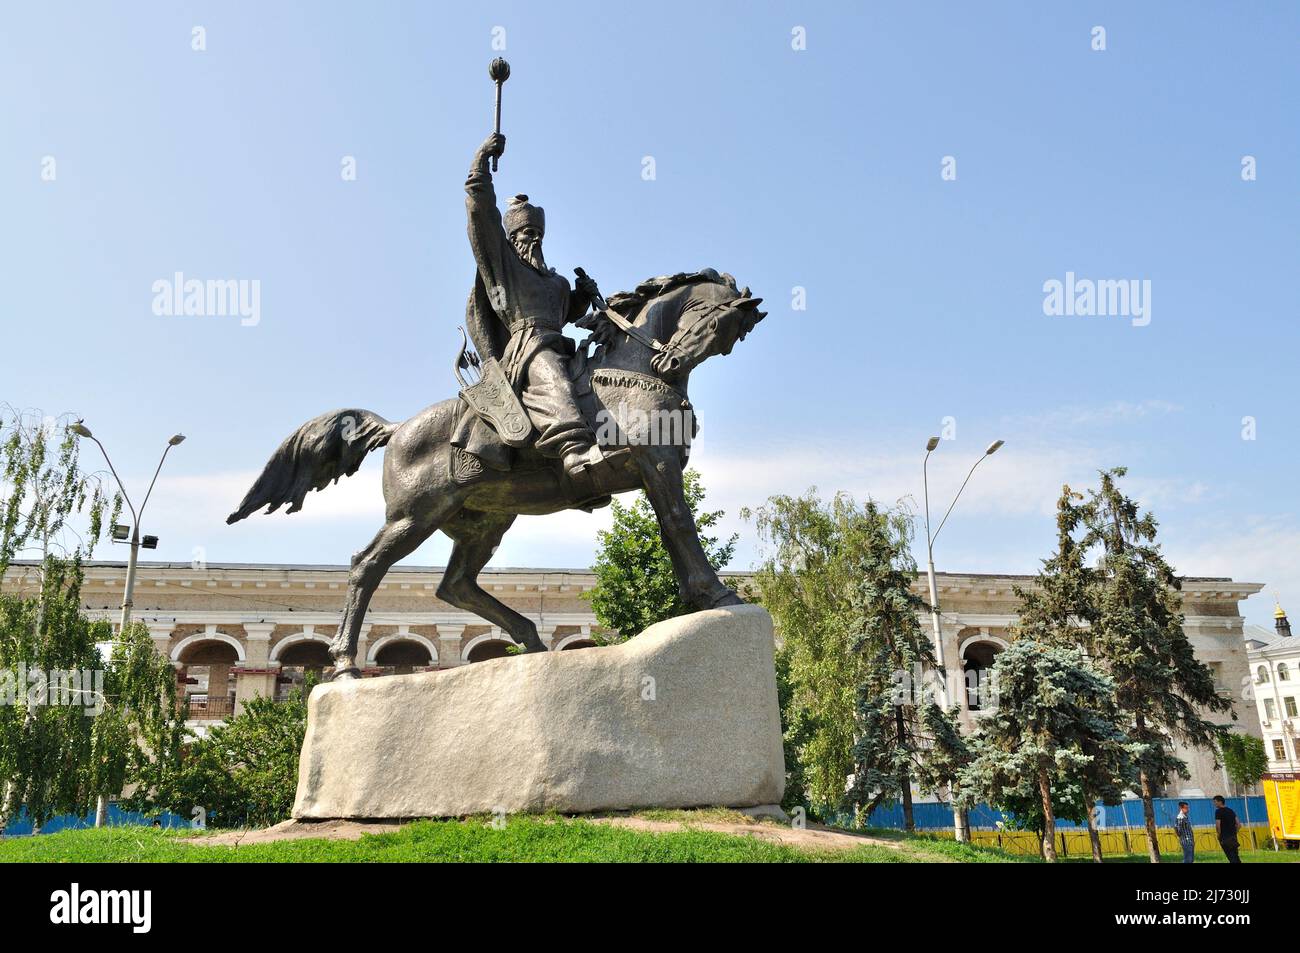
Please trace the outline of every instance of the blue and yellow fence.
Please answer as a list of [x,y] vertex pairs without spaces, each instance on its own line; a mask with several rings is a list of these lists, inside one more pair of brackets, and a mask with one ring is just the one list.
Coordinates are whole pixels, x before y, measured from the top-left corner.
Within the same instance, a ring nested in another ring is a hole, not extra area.
[[[1172,830],[1179,800],[1187,800],[1198,853],[1221,851],[1214,828],[1214,804],[1211,798],[1158,798],[1153,801],[1159,849],[1163,853],[1181,854],[1181,848]],[[1104,855],[1144,854],[1148,851],[1142,802],[1136,798],[1113,806],[1098,805],[1098,827]],[[1038,836],[1034,832],[1012,829],[1011,819],[987,805],[980,805],[969,813],[972,843],[1000,847],[1012,853],[1039,854]],[[1238,837],[1242,849],[1272,848],[1265,797],[1227,798],[1227,805],[1236,813],[1240,826]],[[952,837],[953,815],[950,807],[944,803],[924,802],[914,804],[914,817],[917,831],[941,837]],[[1091,847],[1086,826],[1058,820],[1057,851],[1062,856],[1091,856]],[[901,829],[904,825],[901,804],[878,807],[871,815],[869,826]]]

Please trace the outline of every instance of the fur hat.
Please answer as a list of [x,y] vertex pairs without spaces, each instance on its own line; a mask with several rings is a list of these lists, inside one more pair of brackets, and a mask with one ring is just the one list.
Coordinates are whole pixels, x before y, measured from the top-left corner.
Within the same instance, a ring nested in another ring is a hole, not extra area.
[[545,227],[545,218],[544,209],[533,205],[528,202],[528,196],[524,194],[518,194],[509,200],[504,219],[505,231],[509,237],[513,237],[514,233],[526,226],[531,225],[544,235]]

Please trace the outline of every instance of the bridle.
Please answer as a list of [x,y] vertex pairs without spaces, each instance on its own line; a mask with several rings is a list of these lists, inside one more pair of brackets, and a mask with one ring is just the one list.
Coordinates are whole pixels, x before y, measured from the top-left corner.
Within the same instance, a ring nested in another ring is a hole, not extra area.
[[[742,297],[715,303],[689,323],[680,323],[676,331],[666,344],[644,333],[606,303],[600,310],[613,324],[631,338],[650,350],[665,357],[670,356],[670,352],[680,350],[678,339],[712,316],[715,311],[730,309]],[[683,316],[698,306],[699,299],[691,299],[685,305],[682,312]]]

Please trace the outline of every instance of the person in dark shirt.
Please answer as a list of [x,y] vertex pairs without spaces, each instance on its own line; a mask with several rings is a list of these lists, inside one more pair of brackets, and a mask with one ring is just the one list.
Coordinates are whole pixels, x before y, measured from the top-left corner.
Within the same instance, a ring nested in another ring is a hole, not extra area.
[[1223,796],[1216,796],[1212,799],[1216,807],[1215,812],[1215,820],[1216,832],[1221,846],[1230,864],[1235,863],[1240,863],[1237,833],[1238,829],[1237,817],[1234,811],[1226,806],[1226,802]]

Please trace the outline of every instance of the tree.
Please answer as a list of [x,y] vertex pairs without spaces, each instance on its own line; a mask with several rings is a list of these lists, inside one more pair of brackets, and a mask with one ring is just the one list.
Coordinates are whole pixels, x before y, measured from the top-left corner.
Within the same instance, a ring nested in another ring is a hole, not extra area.
[[[620,640],[633,637],[652,624],[694,611],[681,597],[669,553],[663,544],[657,519],[645,494],[641,492],[630,507],[615,500],[611,506],[613,527],[598,532],[598,553],[594,567],[597,583],[587,595],[600,625],[619,633]],[[700,540],[714,570],[721,570],[732,558],[738,536],[734,535],[725,543],[703,532],[717,526],[725,511],[700,512],[706,493],[697,471],[687,469],[683,479],[686,501],[701,533]]]
[[1233,783],[1243,788],[1246,793],[1244,798],[1247,827],[1251,826],[1249,811],[1249,788],[1259,783],[1268,770],[1268,756],[1263,740],[1252,735],[1236,733],[1224,733],[1220,739],[1220,750],[1225,770]]
[[913,829],[911,790],[914,781],[930,791],[952,779],[945,769],[960,737],[949,717],[921,692],[919,674],[936,663],[917,616],[927,608],[911,590],[917,571],[910,553],[912,516],[904,509],[888,509],[870,501],[861,507],[847,494],[838,494],[824,505],[813,490],[802,497],[774,496],[753,514],[760,536],[771,548],[755,575],[755,584],[782,637],[790,685],[783,710],[789,743],[797,730],[796,752],[807,794],[815,806],[852,808],[863,823],[877,804],[896,798],[902,800],[907,828]]
[[799,753],[809,740],[809,723],[805,712],[793,703],[793,688],[790,678],[790,652],[783,646],[778,646],[774,655],[774,659],[783,744],[783,753],[786,770],[786,783],[781,807],[789,813],[801,808],[814,816],[820,816],[810,802],[807,789],[807,780]]
[[[6,679],[23,672],[26,684],[13,684],[14,704],[0,705],[0,826],[24,804],[37,830],[54,813],[84,813],[100,797],[114,797],[149,774],[151,757],[167,739],[183,731],[175,706],[175,674],[169,662],[157,655],[145,625],[128,626],[115,640],[109,622],[88,620],[82,608],[83,561],[120,512],[121,497],[106,494],[99,476],[79,468],[77,439],[67,428],[67,422],[6,409],[0,417],[3,496],[0,500],[0,578],[7,573],[17,557],[29,552],[38,558],[22,569],[34,581],[31,588],[0,598],[0,669]],[[102,658],[99,646],[111,645],[108,659]]]
[[1022,636],[999,654],[993,668],[996,705],[991,713],[984,715],[969,743],[973,758],[960,774],[961,797],[967,804],[983,799],[1009,810],[1031,804],[1040,813],[1042,854],[1048,862],[1056,861],[1055,823],[1062,804],[1074,814],[1091,809],[1086,799],[1089,770],[1102,758],[1117,772],[1141,751],[1123,730],[1125,716],[1116,705],[1114,684],[1079,649],[1055,646]]
[[954,744],[960,737],[955,725],[927,693],[926,674],[938,668],[931,643],[918,620],[929,608],[911,589],[918,572],[911,550],[913,517],[903,507],[887,510],[868,500],[861,512],[865,525],[859,575],[849,597],[859,621],[851,649],[866,659],[856,696],[857,736],[853,750],[855,771],[847,799],[863,822],[882,801],[898,799],[903,803],[905,830],[915,830],[911,788],[914,779],[931,792],[951,781],[951,775],[934,767],[941,762],[946,767],[952,755],[965,746]]
[[1083,549],[1099,553],[1085,603],[1090,625],[1079,634],[1089,655],[1101,661],[1114,684],[1119,705],[1130,720],[1130,736],[1144,747],[1139,763],[1139,793],[1143,803],[1150,861],[1160,863],[1153,798],[1174,776],[1189,777],[1186,764],[1176,753],[1176,744],[1213,749],[1225,728],[1206,719],[1202,713],[1232,712],[1231,698],[1217,691],[1211,670],[1197,659],[1183,629],[1179,580],[1156,544],[1157,524],[1152,513],[1140,513],[1138,505],[1121,492],[1116,482],[1126,474],[1124,467],[1101,472],[1101,488],[1091,491],[1080,511]]
[[[23,574],[32,580],[31,588],[0,597],[0,666],[14,702],[0,706],[0,828],[24,803],[37,830],[54,813],[84,811],[92,800],[99,780],[90,769],[99,719],[96,680],[104,667],[95,643],[111,639],[110,626],[89,621],[81,611],[82,562],[120,509],[120,498],[107,496],[97,475],[84,473],[79,467],[77,441],[64,422],[4,406],[0,416],[0,579],[9,572],[15,559],[29,553],[36,563]],[[18,685],[18,673],[26,675],[26,684]]]
[[[1014,587],[1021,604],[1015,636],[1054,646],[1073,648],[1081,646],[1087,638],[1086,629],[1096,614],[1092,607],[1092,592],[1097,583],[1097,574],[1086,565],[1084,548],[1078,538],[1085,514],[1081,504],[1082,496],[1065,486],[1057,505],[1057,547],[1052,556],[1045,560],[1032,588]],[[1110,805],[1122,803],[1124,789],[1136,782],[1132,759],[1124,749],[1095,745],[1084,737],[1081,748],[1090,760],[1080,766],[1077,778],[1079,798],[1059,802],[1056,814],[1078,822],[1086,822],[1094,862],[1102,862],[1102,850],[1094,808],[1097,801]]]
[[138,802],[164,783],[164,772],[191,735],[177,709],[177,675],[169,659],[158,653],[146,625],[133,621],[114,643],[105,675],[103,710],[95,721],[91,763],[90,786],[93,794],[114,799],[130,785]]
[[174,751],[154,790],[139,793],[126,802],[130,808],[148,813],[165,809],[189,818],[201,807],[209,824],[220,827],[257,827],[273,825],[290,817],[296,791],[299,757],[306,731],[307,701],[314,680],[282,702],[262,696],[249,700],[239,714],[181,750]]

